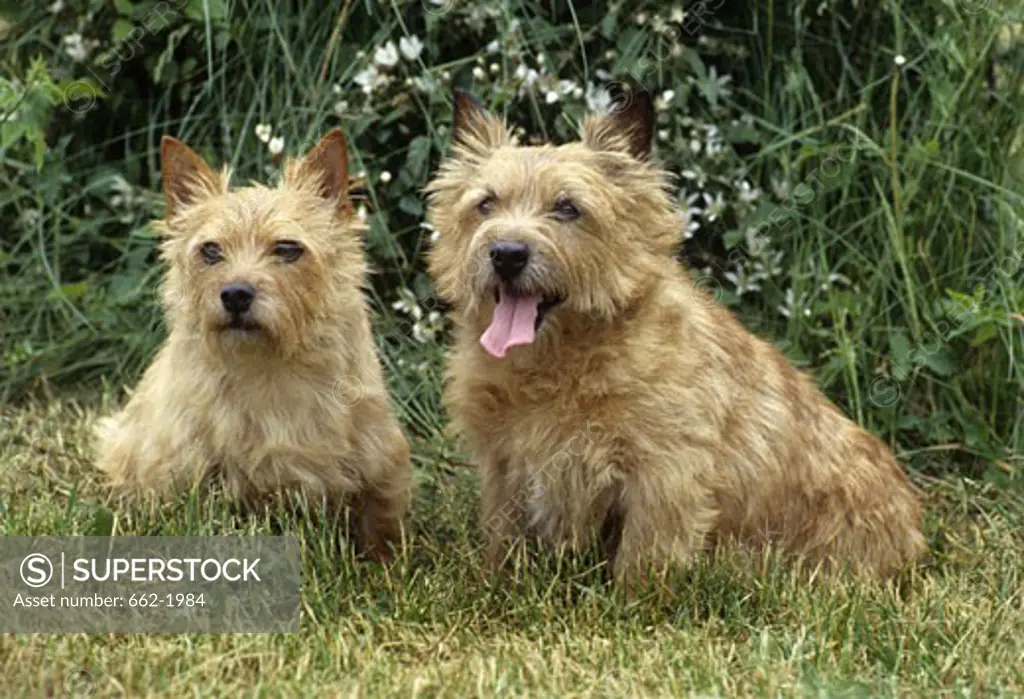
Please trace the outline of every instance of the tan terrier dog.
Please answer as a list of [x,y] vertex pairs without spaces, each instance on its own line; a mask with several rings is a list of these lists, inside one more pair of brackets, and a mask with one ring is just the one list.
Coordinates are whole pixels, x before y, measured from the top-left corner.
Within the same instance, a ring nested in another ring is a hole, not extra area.
[[441,297],[452,304],[456,335],[448,363],[447,405],[472,459],[482,472],[481,512],[492,566],[504,560],[510,538],[524,534],[577,549],[601,536],[617,581],[633,582],[651,567],[690,563],[698,553],[732,540],[761,549],[776,548],[834,568],[848,566],[877,576],[892,573],[924,551],[919,502],[903,471],[881,442],[845,417],[771,345],[755,337],[697,286],[672,257],[680,235],[682,217],[668,195],[668,175],[648,160],[654,116],[649,95],[640,92],[607,115],[587,117],[582,126],[582,141],[560,146],[514,146],[503,122],[488,113],[470,94],[456,92],[452,152],[429,187],[429,218],[440,234],[428,260]]
[[198,154],[176,139],[164,136],[161,153],[167,213],[156,225],[165,238],[161,253],[169,265],[162,292],[170,334],[123,412],[100,423],[100,466],[117,490],[162,492],[189,487],[208,474],[218,474],[231,494],[249,505],[273,494],[296,491],[311,501],[352,507],[359,544],[374,558],[387,558],[387,545],[397,541],[412,489],[409,448],[391,408],[376,351],[362,289],[367,272],[361,238],[362,227],[351,211],[345,138],[335,129],[304,157],[287,163],[281,186],[230,188],[227,169],[216,175]]

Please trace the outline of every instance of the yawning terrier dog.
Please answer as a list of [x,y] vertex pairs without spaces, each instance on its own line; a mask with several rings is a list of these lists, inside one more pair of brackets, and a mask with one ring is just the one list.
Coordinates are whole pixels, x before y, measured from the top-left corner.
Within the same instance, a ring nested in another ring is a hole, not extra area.
[[845,417],[771,345],[755,337],[695,284],[673,257],[683,219],[668,194],[668,175],[649,160],[654,116],[649,95],[640,92],[611,113],[586,117],[580,142],[524,148],[512,143],[506,126],[468,93],[456,92],[452,152],[428,187],[430,221],[440,232],[428,262],[441,297],[451,304],[457,334],[448,361],[446,400],[453,422],[482,477],[481,512],[492,565],[502,562],[510,539],[522,534],[575,549],[602,538],[616,580],[631,583],[652,567],[691,563],[696,555],[731,540],[759,549],[776,548],[834,570],[841,566],[884,577],[922,554],[921,504],[887,446]]
[[381,559],[398,538],[410,497],[412,480],[408,446],[391,408],[375,347],[362,288],[367,274],[359,221],[351,212],[345,138],[338,129],[325,136],[305,157],[287,162],[282,183],[274,189],[259,185],[231,189],[227,171],[216,175],[198,154],[179,141],[166,136],[162,143],[162,176],[168,210],[157,226],[165,238],[161,252],[169,267],[162,291],[169,335],[123,412],[100,423],[100,467],[119,491],[165,491],[190,487],[206,475],[219,475],[229,493],[249,505],[272,495],[295,491],[312,504],[351,507],[358,541],[369,555]]

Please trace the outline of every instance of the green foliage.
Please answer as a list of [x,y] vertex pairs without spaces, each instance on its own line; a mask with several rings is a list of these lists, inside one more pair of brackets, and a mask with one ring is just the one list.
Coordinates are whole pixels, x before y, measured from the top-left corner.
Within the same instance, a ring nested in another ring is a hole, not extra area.
[[849,413],[903,448],[919,468],[947,468],[952,455],[969,468],[975,459],[1020,469],[1024,335],[1022,311],[1024,92],[1024,30],[1013,0],[988,2],[684,2],[677,7],[641,0],[589,4],[453,2],[268,3],[256,0],[68,0],[0,9],[3,63],[13,71],[0,82],[0,319],[4,353],[0,392],[18,398],[46,383],[62,386],[133,381],[163,335],[155,290],[161,273],[147,221],[161,214],[157,149],[162,132],[182,137],[213,161],[228,161],[240,179],[275,177],[282,153],[297,153],[338,123],[353,143],[353,170],[366,172],[367,246],[377,271],[372,292],[393,388],[407,423],[418,435],[437,435],[444,419],[437,397],[438,367],[446,328],[421,262],[432,232],[424,228],[422,189],[447,146],[451,86],[469,87],[517,126],[519,139],[569,139],[586,111],[601,106],[614,83],[643,83],[658,96],[657,155],[678,178],[681,259],[758,333],[773,337]]

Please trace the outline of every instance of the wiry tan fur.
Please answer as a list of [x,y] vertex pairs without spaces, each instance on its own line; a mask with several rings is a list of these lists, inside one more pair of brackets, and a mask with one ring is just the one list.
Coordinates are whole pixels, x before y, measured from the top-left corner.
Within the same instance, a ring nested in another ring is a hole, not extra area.
[[[409,448],[389,404],[362,292],[366,271],[360,225],[350,211],[344,137],[335,130],[305,157],[288,163],[282,183],[274,189],[257,184],[231,190],[227,171],[217,175],[187,146],[171,138],[164,139],[162,168],[169,212],[157,225],[165,238],[161,254],[169,266],[163,289],[169,336],[123,411],[99,424],[99,465],[117,491],[162,493],[190,487],[205,476],[217,474],[231,495],[249,504],[290,490],[301,494],[313,504],[350,505],[357,514],[355,524],[360,543],[376,558],[387,556],[387,544],[397,541],[412,489]],[[227,329],[219,294],[226,285],[247,282],[256,290],[251,313],[260,328],[255,332]],[[305,252],[291,264],[274,255],[273,248],[280,239],[298,242]],[[204,263],[199,246],[211,241],[221,245],[224,260],[212,265]]]
[[[632,107],[584,121],[581,141],[559,146],[519,147],[511,143],[504,124],[463,93],[456,96],[455,150],[429,186],[429,219],[441,234],[428,259],[441,296],[452,303],[456,334],[448,362],[446,401],[455,426],[482,475],[481,510],[492,565],[502,561],[510,538],[524,534],[576,548],[602,536],[617,579],[631,581],[651,567],[690,563],[697,554],[729,541],[786,551],[832,570],[841,567],[879,576],[894,573],[925,550],[918,497],[888,448],[848,419],[771,345],[755,337],[699,288],[671,256],[681,228],[681,215],[668,196],[667,175],[647,160],[651,126],[649,100],[638,94]],[[525,241],[532,251],[524,279],[533,292],[560,295],[565,300],[549,312],[532,344],[512,348],[502,360],[483,351],[479,340],[491,317],[495,281],[488,259],[488,245],[499,239]],[[557,197],[575,200],[583,215],[576,222],[562,223],[550,213]],[[494,196],[493,212],[483,216],[475,207],[486,196]]]

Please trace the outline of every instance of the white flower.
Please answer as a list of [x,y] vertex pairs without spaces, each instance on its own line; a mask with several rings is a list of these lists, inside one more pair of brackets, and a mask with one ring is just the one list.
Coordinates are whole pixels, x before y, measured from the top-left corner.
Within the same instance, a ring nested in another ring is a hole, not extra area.
[[277,156],[284,150],[284,139],[279,136],[271,139],[268,144],[268,150],[272,156]]
[[559,101],[559,96],[557,92],[553,91],[548,91],[545,95],[545,102],[548,104],[553,104]]
[[392,303],[393,309],[408,315],[413,313],[413,309],[418,308],[418,302],[414,293],[406,287],[403,287],[398,290],[398,300]]
[[773,174],[770,182],[773,194],[777,199],[785,200],[789,198],[791,191],[791,187],[790,183],[780,178]]
[[409,61],[415,61],[420,55],[424,47],[420,39],[414,36],[400,38],[399,43],[399,48],[403,56]]
[[753,255],[759,255],[767,249],[769,242],[768,238],[760,234],[761,227],[756,227],[750,226],[744,232],[746,249]]
[[478,66],[473,69],[472,74],[476,80],[482,80],[486,79],[486,73],[482,67]]
[[539,54],[536,58],[536,62],[538,66],[543,66],[545,61],[545,57],[543,54]]
[[486,48],[487,52],[491,54],[497,54],[500,50],[500,45],[499,40],[495,39],[488,44]]
[[782,260],[784,256],[784,252],[780,250],[773,251],[769,251],[766,244],[760,252],[763,259],[754,262],[754,272],[757,279],[768,279],[779,276],[782,272]]
[[682,170],[680,174],[685,179],[695,182],[698,189],[703,190],[706,184],[707,179],[707,175],[699,166]]
[[671,103],[674,98],[675,94],[674,90],[668,89],[663,92],[661,96],[661,101],[664,107]]
[[794,302],[794,295],[791,287],[785,292],[784,304],[778,306],[777,309],[780,314],[787,318],[791,318]]
[[[681,203],[683,204],[682,212],[684,216],[688,220],[703,213],[703,210],[694,206],[693,205],[701,198],[700,194],[696,193],[686,197],[685,201]],[[681,197],[685,192],[681,192]]]
[[587,84],[585,96],[587,107],[591,112],[602,113],[606,111],[611,104],[611,97],[608,91],[599,87],[592,83]]
[[365,205],[360,205],[356,213],[357,217],[361,222],[365,222],[368,218],[368,214]]
[[703,196],[706,204],[704,214],[705,219],[709,222],[717,220],[724,212],[726,208],[726,203],[720,191],[714,198],[705,193]]
[[65,5],[64,0],[56,0],[47,7],[48,11],[53,14],[57,14],[63,10]]
[[685,213],[681,214],[684,219],[684,225],[683,236],[684,240],[688,240],[692,238],[696,232],[700,231],[700,223],[696,218],[688,217]]
[[375,67],[371,65],[362,71],[356,74],[353,79],[356,84],[360,85],[363,91],[367,94],[371,94],[378,74]]
[[894,62],[897,67],[902,67],[906,62],[906,58],[901,54],[897,54],[894,58]]
[[658,132],[658,139],[662,141],[668,140],[670,133],[668,129],[659,129]]
[[492,74],[496,74],[500,72],[500,65],[497,63],[491,63],[489,67],[489,69]]
[[348,110],[349,106],[348,102],[344,100],[340,100],[334,104],[333,108],[334,112],[338,115],[344,115]]
[[399,52],[393,41],[388,41],[385,45],[377,48],[374,53],[373,59],[375,64],[385,68],[390,68],[396,66],[399,60]]
[[559,89],[562,95],[567,95],[572,93],[578,88],[575,82],[571,80],[559,80]]
[[637,25],[643,25],[647,22],[648,16],[646,12],[639,12],[634,16],[634,20]]
[[430,94],[436,90],[439,83],[429,76],[416,76],[411,79],[411,84],[417,89],[424,93]]
[[392,179],[392,175],[389,171],[385,170],[380,173],[379,177],[379,181],[383,184],[389,183]]
[[685,18],[685,13],[681,7],[676,6],[671,9],[670,18],[672,22],[681,24]]
[[272,127],[268,124],[260,123],[262,124],[257,124],[254,130],[257,137],[260,141],[266,144],[270,140],[272,133]]
[[717,85],[719,93],[724,96],[731,94],[731,90],[726,86],[731,82],[732,78],[731,75],[726,75],[718,76],[716,67],[713,64],[708,71],[708,75],[709,81],[715,82]]
[[752,203],[758,199],[761,195],[760,189],[752,188],[751,184],[745,180],[744,180],[739,183],[739,199],[745,203]]
[[89,42],[85,41],[80,33],[75,32],[64,36],[62,41],[66,53],[76,62],[83,62],[88,58],[92,49],[93,42]]

